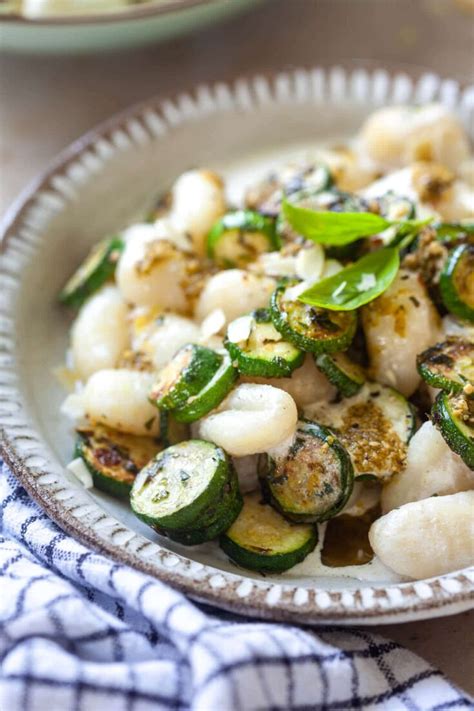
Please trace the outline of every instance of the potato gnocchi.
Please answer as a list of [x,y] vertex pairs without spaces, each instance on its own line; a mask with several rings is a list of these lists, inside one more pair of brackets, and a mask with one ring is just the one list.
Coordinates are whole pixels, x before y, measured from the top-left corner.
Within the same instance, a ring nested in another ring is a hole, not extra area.
[[[457,117],[441,105],[385,107],[370,116],[350,144],[315,148],[313,160],[283,165],[268,176],[257,176],[239,204],[229,204],[223,179],[205,167],[183,173],[140,224],[127,225],[119,235],[103,237],[60,293],[62,303],[78,310],[71,329],[68,365],[75,388],[61,410],[74,419],[78,438],[76,455],[90,473],[89,480],[106,493],[128,497],[134,513],[157,532],[187,546],[217,539],[232,562],[256,571],[283,572],[312,555],[320,535],[332,538],[315,570],[339,566],[342,572],[369,565],[372,555],[402,578],[422,579],[474,564],[474,191],[469,141]],[[343,555],[344,538],[351,530],[359,533]]]

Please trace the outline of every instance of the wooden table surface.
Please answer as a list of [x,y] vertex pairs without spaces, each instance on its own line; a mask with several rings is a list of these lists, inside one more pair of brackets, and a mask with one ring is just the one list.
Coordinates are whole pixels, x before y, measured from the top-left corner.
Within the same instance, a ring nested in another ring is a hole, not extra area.
[[[173,93],[196,84],[271,69],[316,64],[321,61],[335,63],[359,59],[421,66],[444,75],[470,81],[474,77],[474,17],[454,10],[451,0],[270,0],[244,16],[194,35],[142,50],[80,57],[35,57],[3,56],[0,60],[0,213],[6,208],[24,186],[63,147],[102,119],[134,102],[154,94]],[[448,618],[378,628],[379,632],[397,640],[442,669],[453,682],[474,695],[474,612]]]

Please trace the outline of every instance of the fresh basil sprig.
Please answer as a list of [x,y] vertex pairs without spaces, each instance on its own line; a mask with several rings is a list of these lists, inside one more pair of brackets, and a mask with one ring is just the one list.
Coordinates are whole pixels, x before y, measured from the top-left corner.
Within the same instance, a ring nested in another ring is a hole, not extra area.
[[344,212],[316,211],[293,204],[285,199],[282,206],[284,216],[294,230],[305,238],[324,245],[341,246],[352,243],[358,239],[380,233],[394,225],[398,225],[415,230],[425,225],[429,221],[409,220],[394,221],[386,219],[376,214],[369,212]]
[[366,255],[351,265],[346,267],[334,275],[317,282],[298,297],[299,300],[309,305],[337,311],[347,311],[354,310],[376,298],[388,288],[396,277],[400,264],[399,249],[394,247],[386,247]]

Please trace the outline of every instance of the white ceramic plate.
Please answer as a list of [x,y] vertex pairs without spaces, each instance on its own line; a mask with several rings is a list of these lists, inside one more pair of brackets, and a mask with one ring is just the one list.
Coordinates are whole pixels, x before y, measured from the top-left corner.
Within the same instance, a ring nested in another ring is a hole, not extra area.
[[53,16],[33,19],[10,15],[0,15],[0,49],[18,53],[84,53],[122,48],[136,47],[160,41],[192,31],[243,11],[261,0],[150,0],[150,2],[102,14]]
[[207,166],[223,172],[234,197],[261,172],[290,154],[303,154],[322,141],[352,135],[370,111],[384,103],[440,100],[456,109],[473,136],[474,132],[474,91],[427,74],[414,81],[405,75],[390,76],[386,71],[329,69],[290,73],[198,89],[194,95],[183,95],[172,101],[149,101],[114,118],[72,145],[16,204],[5,222],[0,277],[0,423],[5,457],[32,496],[64,529],[110,556],[175,585],[194,597],[243,613],[301,622],[376,623],[401,621],[452,614],[472,607],[474,596],[474,568],[419,582],[399,582],[387,572],[376,572],[376,581],[359,582],[339,569],[337,576],[312,578],[301,565],[279,577],[263,577],[240,570],[228,562],[215,544],[187,549],[160,538],[132,515],[125,505],[95,491],[84,491],[65,469],[74,444],[70,428],[57,411],[64,394],[51,372],[63,360],[70,316],[56,304],[57,292],[89,246],[104,234],[115,231],[145,213],[153,201],[182,171],[192,166]]

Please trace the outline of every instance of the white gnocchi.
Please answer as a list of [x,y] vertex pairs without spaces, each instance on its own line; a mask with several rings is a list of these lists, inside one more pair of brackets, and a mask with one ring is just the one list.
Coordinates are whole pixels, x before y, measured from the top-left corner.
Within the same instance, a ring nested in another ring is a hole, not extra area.
[[466,491],[446,496],[434,497],[406,504],[384,515],[372,524],[369,534],[369,539],[374,552],[385,565],[402,576],[414,579],[422,579],[451,572],[474,564],[474,491]]
[[203,419],[200,426],[200,436],[217,444],[234,456],[241,457],[266,451],[286,440],[295,430],[298,417],[296,405],[290,395],[278,388],[267,385],[249,384],[240,384],[224,401],[216,412]]

